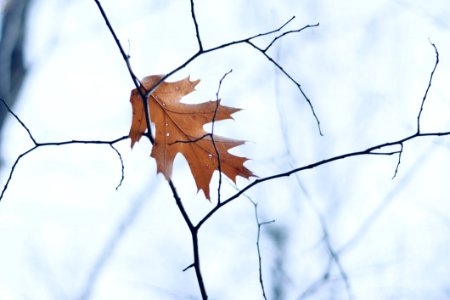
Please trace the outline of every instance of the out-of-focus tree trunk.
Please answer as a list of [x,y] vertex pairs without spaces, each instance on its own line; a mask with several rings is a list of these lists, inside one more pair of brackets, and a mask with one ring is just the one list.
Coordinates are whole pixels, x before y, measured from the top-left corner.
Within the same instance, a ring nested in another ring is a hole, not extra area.
[[[0,39],[0,97],[6,101],[12,107],[16,101],[18,94],[24,80],[26,73],[26,68],[24,60],[24,46],[26,31],[26,22],[28,9],[32,0],[7,0],[5,1],[0,1],[2,18],[2,27]],[[0,131],[3,127],[7,115],[7,111],[4,107],[0,107]]]

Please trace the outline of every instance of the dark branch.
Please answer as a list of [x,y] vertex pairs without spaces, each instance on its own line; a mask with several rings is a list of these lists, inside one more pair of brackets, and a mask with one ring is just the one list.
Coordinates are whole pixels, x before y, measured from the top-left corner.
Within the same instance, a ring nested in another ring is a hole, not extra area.
[[203,51],[203,47],[202,42],[200,37],[199,28],[195,12],[194,4],[194,0],[190,0],[191,8],[191,12],[192,20],[193,20],[196,33],[196,36],[199,48],[199,52],[201,52]]
[[101,4],[98,0],[94,0],[97,5],[104,20],[120,52],[122,57],[126,64],[128,71],[133,82],[143,102],[146,121],[147,127],[147,131],[146,135],[149,139],[152,144],[154,144],[154,140],[153,135],[151,131],[151,126],[150,115],[148,105],[148,98],[151,94],[146,95],[146,92],[139,80],[132,70],[131,65],[129,59],[129,55],[125,53],[124,49],[120,42]]
[[[374,146],[361,151],[352,152],[336,156],[285,172],[258,179],[249,184],[241,190],[223,202],[220,201],[220,180],[218,193],[219,192],[217,205],[194,226],[187,213],[172,181],[169,180],[169,185],[181,214],[190,231],[192,239],[194,255],[194,261],[193,266],[195,271],[203,300],[208,298],[201,273],[198,240],[198,231],[202,225],[216,212],[225,205],[238,197],[251,188],[263,182],[283,177],[309,169],[315,168],[335,161],[351,157],[363,155],[388,155],[399,154],[399,159],[396,168],[394,176],[397,174],[400,163],[404,143],[415,138],[430,136],[438,136],[449,135],[450,132],[437,132],[424,134],[420,133],[420,119],[423,108],[438,61],[438,53],[436,47],[432,44],[436,52],[436,64],[430,76],[429,84],[424,96],[417,119],[417,133],[394,142],[390,142]],[[146,116],[148,128],[150,130],[150,121],[148,109],[148,97],[157,89],[160,84],[172,75],[184,68],[197,58],[202,55],[232,46],[240,44],[248,44],[261,53],[285,75],[290,80],[297,86],[300,92],[307,102],[316,121],[320,134],[322,135],[319,119],[310,100],[302,89],[301,85],[272,58],[267,52],[276,41],[290,33],[299,32],[307,28],[318,26],[320,24],[309,25],[297,30],[292,30],[284,32],[276,36],[265,48],[261,48],[253,43],[254,39],[281,31],[285,26],[293,20],[293,17],[277,29],[251,36],[245,39],[230,42],[204,50],[200,36],[200,32],[194,7],[194,0],[190,0],[191,6],[191,14],[194,24],[199,50],[180,65],[161,78],[160,81],[148,90],[142,91],[142,87],[137,80],[131,69],[129,62],[129,58],[125,53],[110,24],[98,0],[95,0],[109,29],[113,36],[117,44],[126,63],[131,76],[140,94],[146,109]],[[341,277],[344,279],[348,292],[350,289],[347,276],[340,264],[339,258],[331,247],[329,247],[331,257],[330,264],[334,260],[340,271]],[[396,145],[401,147],[400,151],[383,151],[384,149]],[[215,146],[213,135],[214,128],[215,114],[213,120],[212,130],[210,134],[203,137],[210,136],[213,143]],[[329,272],[324,275],[324,280],[328,278]],[[259,229],[263,223],[258,222]],[[150,131],[150,140],[153,142]]]
[[[246,42],[259,51],[271,62],[291,81],[295,84],[304,98],[307,102],[314,117],[316,121],[319,132],[320,135],[323,136],[322,129],[321,131],[320,121],[315,111],[311,101],[304,91],[303,90],[300,84],[288,73],[271,57],[265,52],[265,50],[260,48],[250,41]],[[306,26],[303,28],[312,27],[310,26]]]
[[306,29],[319,26],[319,23],[305,26],[299,29],[288,31],[274,38],[264,50],[252,43],[252,40],[275,33],[279,32],[295,18],[294,16],[278,28],[270,31],[250,36],[244,39],[229,42],[207,49],[201,49],[189,58],[183,63],[162,77],[158,83],[157,83],[145,93],[147,98],[157,89],[159,85],[171,76],[184,68],[200,56],[212,52],[232,46],[243,44],[249,44],[260,52],[272,63],[286,75],[298,88],[300,92],[307,102],[312,112],[318,127],[320,135],[323,135],[321,129],[319,119],[314,109],[311,101],[303,90],[300,84],[287,72],[270,56],[265,52],[273,43],[284,35],[296,32],[300,32]]
[[175,186],[172,180],[169,180],[168,182],[177,206],[185,222],[189,229],[191,236],[192,240],[193,252],[194,259],[193,266],[196,274],[197,280],[202,297],[203,300],[208,298],[201,271],[200,265],[200,261],[198,241],[198,228],[194,227],[192,222],[179,196]]
[[[255,219],[257,226],[257,233],[256,244],[258,260],[259,280],[262,294],[264,299],[267,300],[264,283],[262,269],[262,258],[260,246],[260,240],[261,230],[262,226],[267,225],[268,225],[275,222],[275,220],[266,221],[262,222],[259,220],[258,207],[258,203],[251,199],[248,195],[244,194],[242,195],[246,198],[247,198],[252,205],[253,206]],[[233,187],[237,190],[235,186]]]
[[262,268],[262,259],[260,245],[260,240],[261,230],[262,226],[270,224],[275,222],[275,220],[266,221],[264,222],[260,222],[258,213],[257,204],[257,203],[253,201],[249,198],[254,207],[255,221],[256,219],[257,227],[257,236],[256,243],[258,259],[259,279],[261,289],[263,296],[264,299],[267,300],[264,284]]
[[231,70],[224,74],[219,83],[218,89],[216,93],[216,104],[214,114],[212,119],[211,132],[211,139],[215,152],[217,160],[217,165],[219,176],[217,193],[218,191],[217,200],[217,204],[218,206],[221,202],[221,196],[222,176],[221,161],[220,154],[217,147],[214,137],[214,131],[216,118],[219,106],[219,95],[221,86],[223,81],[226,77],[226,76],[232,72],[232,70]]
[[403,143],[401,143],[400,146],[400,151],[398,151],[398,161],[395,169],[394,174],[392,178],[393,179],[395,178],[398,172],[401,161],[403,150]]
[[420,133],[420,121],[421,115],[423,111],[424,105],[428,95],[428,93],[431,87],[434,74],[437,68],[439,61],[439,53],[435,44],[430,41],[431,46],[434,48],[435,53],[435,57],[436,57],[434,66],[431,73],[430,74],[429,81],[424,95],[422,100],[419,112],[417,118],[417,133]]
[[36,146],[34,146],[21,154],[17,157],[12,167],[11,168],[9,175],[4,186],[0,195],[0,201],[2,200],[5,193],[11,181],[14,171],[16,168],[20,160],[25,156],[33,151],[38,147]]
[[237,198],[247,191],[259,184],[268,181],[289,176],[293,174],[318,167],[327,164],[337,161],[352,157],[355,157],[365,155],[382,155],[389,156],[400,152],[396,151],[380,153],[375,151],[388,147],[391,147],[397,145],[401,145],[409,141],[419,138],[435,136],[445,136],[450,135],[450,132],[433,132],[429,133],[416,133],[414,134],[396,141],[376,145],[364,150],[347,153],[335,156],[316,162],[284,172],[261,178],[257,179],[246,186],[238,192],[224,201],[219,205],[215,207],[199,221],[196,227],[200,227],[219,209]]
[[115,148],[113,144],[110,144],[111,147],[116,153],[117,154],[121,164],[121,178],[118,185],[116,186],[116,190],[118,190],[122,184],[124,180],[124,164],[121,153]]
[[35,145],[37,144],[36,140],[34,138],[29,129],[19,117],[13,112],[9,106],[4,100],[5,99],[0,98],[0,100],[3,104],[7,110],[19,123],[26,131],[27,132],[29,137]]
[[[114,144],[123,140],[128,139],[128,136],[124,136],[110,141],[92,140],[75,140],[59,142],[49,142],[41,143],[35,142],[35,145],[29,149],[18,156],[16,160],[12,166],[8,177],[2,191],[0,195],[0,201],[2,200],[5,193],[12,179],[14,173],[18,164],[21,159],[35,150],[41,147],[52,146],[60,146],[72,144],[80,144],[103,145],[108,145],[112,147],[115,152],[119,154],[119,159],[121,160],[122,170],[122,180],[123,178],[123,172],[124,168],[122,159],[120,154],[117,149],[113,147]],[[120,184],[123,181],[121,180]]]
[[178,206],[179,209],[183,217],[183,218],[187,225],[190,231],[194,233],[195,229],[187,213],[186,209],[185,209],[180,197],[179,196],[175,186],[172,180],[169,180],[168,182],[177,206]]
[[194,263],[191,264],[183,269],[182,271],[184,272],[193,267],[194,267]]
[[[319,26],[319,23],[312,25],[307,25],[299,29],[287,31],[279,35],[272,40],[269,45],[265,46],[267,47],[262,51],[267,52],[270,47],[279,39],[285,36],[286,35],[293,33],[297,33],[302,31],[310,27],[314,27]],[[294,17],[291,19],[292,20]]]

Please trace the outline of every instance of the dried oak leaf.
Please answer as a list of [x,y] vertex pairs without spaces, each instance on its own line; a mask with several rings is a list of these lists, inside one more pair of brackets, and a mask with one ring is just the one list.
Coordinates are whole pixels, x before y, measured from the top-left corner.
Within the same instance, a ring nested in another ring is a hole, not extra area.
[[[209,185],[214,171],[218,169],[220,158],[220,171],[235,182],[238,175],[247,178],[255,175],[243,165],[247,158],[230,154],[228,150],[244,143],[243,141],[221,137],[214,134],[213,139],[210,134],[203,129],[204,124],[226,119],[232,119],[231,115],[240,109],[221,105],[219,100],[206,102],[198,104],[186,104],[180,102],[181,98],[195,90],[195,87],[201,80],[191,81],[188,77],[176,82],[162,82],[152,94],[148,100],[151,121],[155,124],[156,134],[151,156],[157,160],[157,173],[163,173],[167,181],[171,178],[173,163],[175,157],[179,152],[184,156],[188,163],[197,186],[198,191],[202,189],[206,197],[210,199]],[[131,93],[131,100],[133,114],[132,123],[129,135],[131,139],[131,148],[140,139],[147,129],[143,102],[137,90],[133,89]],[[163,76],[157,75],[145,77],[141,82],[144,89],[148,90],[158,83]]]

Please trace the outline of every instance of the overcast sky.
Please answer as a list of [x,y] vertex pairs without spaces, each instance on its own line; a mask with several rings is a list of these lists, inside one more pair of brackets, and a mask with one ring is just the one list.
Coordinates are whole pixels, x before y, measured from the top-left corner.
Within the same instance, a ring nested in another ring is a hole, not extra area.
[[[220,78],[232,68],[219,93],[224,105],[243,108],[232,120],[216,124],[218,134],[249,141],[231,152],[251,158],[245,165],[261,178],[334,156],[407,137],[415,132],[420,105],[436,58],[431,42],[437,46],[441,58],[421,118],[422,132],[450,131],[448,82],[450,78],[450,1],[324,1],[195,1],[201,37],[206,48],[273,30],[295,16],[286,31],[320,23],[317,27],[283,37],[267,52],[299,83],[310,98],[321,124],[322,137],[309,107],[296,85],[250,45],[235,46],[202,56],[171,77],[170,82],[189,76],[202,81],[186,100],[192,103],[215,99]],[[38,148],[20,161],[0,205],[0,299],[83,299],[144,299],[200,299],[194,270],[181,271],[192,263],[191,239],[165,180],[156,171],[149,142],[143,139],[131,152],[129,139],[115,145],[122,155],[125,178],[119,189],[115,190],[121,179],[121,163],[116,152],[107,145],[72,145]],[[450,295],[450,265],[449,143],[446,137],[428,137],[405,143],[397,175],[393,180],[399,156],[361,156],[332,163],[285,178],[259,184],[245,195],[257,202],[260,221],[276,221],[262,227],[261,246],[263,275],[268,299],[447,299]],[[94,1],[35,0],[29,18],[27,55],[30,71],[18,102],[13,109],[39,142],[79,140],[112,140],[128,134],[131,121],[130,91],[134,84]],[[102,1],[138,77],[171,72],[198,50],[188,0],[169,1]],[[247,197],[239,197],[207,222],[199,235],[203,274],[210,299],[262,299],[256,248],[257,225],[253,206]],[[173,179],[191,217],[196,221],[213,207],[196,188],[186,162],[177,156]],[[10,117],[2,134],[3,167],[0,178],[4,185],[16,157],[33,145],[19,122]],[[225,198],[236,192],[234,185],[225,179],[222,191]],[[275,36],[254,40],[262,48]],[[216,199],[217,173],[210,188]],[[237,188],[245,187],[250,181],[238,179]],[[339,255],[340,268],[330,254],[330,250]],[[330,277],[320,281],[329,270]]]

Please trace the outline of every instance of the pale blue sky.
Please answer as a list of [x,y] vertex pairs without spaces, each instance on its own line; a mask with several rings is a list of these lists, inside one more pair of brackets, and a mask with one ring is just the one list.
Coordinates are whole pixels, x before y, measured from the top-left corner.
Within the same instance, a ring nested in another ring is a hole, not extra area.
[[[422,131],[449,131],[450,26],[448,1],[257,1],[196,1],[200,31],[206,48],[276,28],[295,15],[287,30],[319,22],[321,26],[282,38],[268,52],[297,80],[310,98],[321,121],[324,137],[319,136],[314,118],[296,86],[274,68],[266,58],[245,44],[202,56],[172,77],[172,81],[189,75],[202,80],[187,101],[200,102],[214,98],[221,76],[232,68],[220,91],[225,105],[244,108],[232,120],[217,124],[218,133],[249,141],[233,152],[252,158],[247,164],[260,178],[336,155],[403,138],[415,132],[417,114],[436,57],[428,39],[437,45],[441,58],[422,116]],[[79,299],[95,261],[132,207],[139,207],[135,217],[96,280],[91,299],[200,299],[193,270],[181,271],[192,262],[190,237],[162,175],[155,176],[156,165],[149,156],[151,144],[143,139],[131,152],[128,140],[116,144],[125,164],[125,179],[119,191],[114,190],[121,177],[120,161],[110,146],[76,145],[39,149],[22,159],[0,206],[0,299]],[[325,271],[329,257],[320,221],[324,220],[332,248],[338,250],[354,299],[446,299],[449,290],[450,212],[448,182],[450,178],[448,138],[428,138],[405,144],[398,176],[392,180],[398,156],[367,156],[343,160],[287,178],[260,184],[247,193],[258,204],[261,219],[277,221],[263,228],[261,244],[264,277],[269,299],[277,299],[274,286],[282,290],[281,299],[298,299]],[[93,1],[40,0],[35,2],[30,16],[28,54],[31,69],[15,111],[28,126],[38,141],[109,140],[128,134],[131,118],[129,95],[133,85],[119,53]],[[170,72],[197,50],[188,0],[170,1],[101,1],[124,47],[130,54],[132,67],[139,77]],[[261,299],[255,241],[257,232],[252,204],[244,197],[237,199],[207,223],[199,234],[203,273],[211,299]],[[173,179],[190,214],[197,220],[213,207],[198,193],[185,162],[177,157]],[[0,180],[4,183],[12,162],[32,144],[24,131],[12,117],[4,129],[1,143],[5,161]],[[306,299],[349,299],[343,279],[333,264],[330,280]],[[226,180],[223,189],[223,198],[236,192]],[[211,189],[214,198],[218,177],[214,177]],[[248,185],[248,180],[238,179],[238,188]],[[261,46],[271,40],[266,38],[256,42]]]

